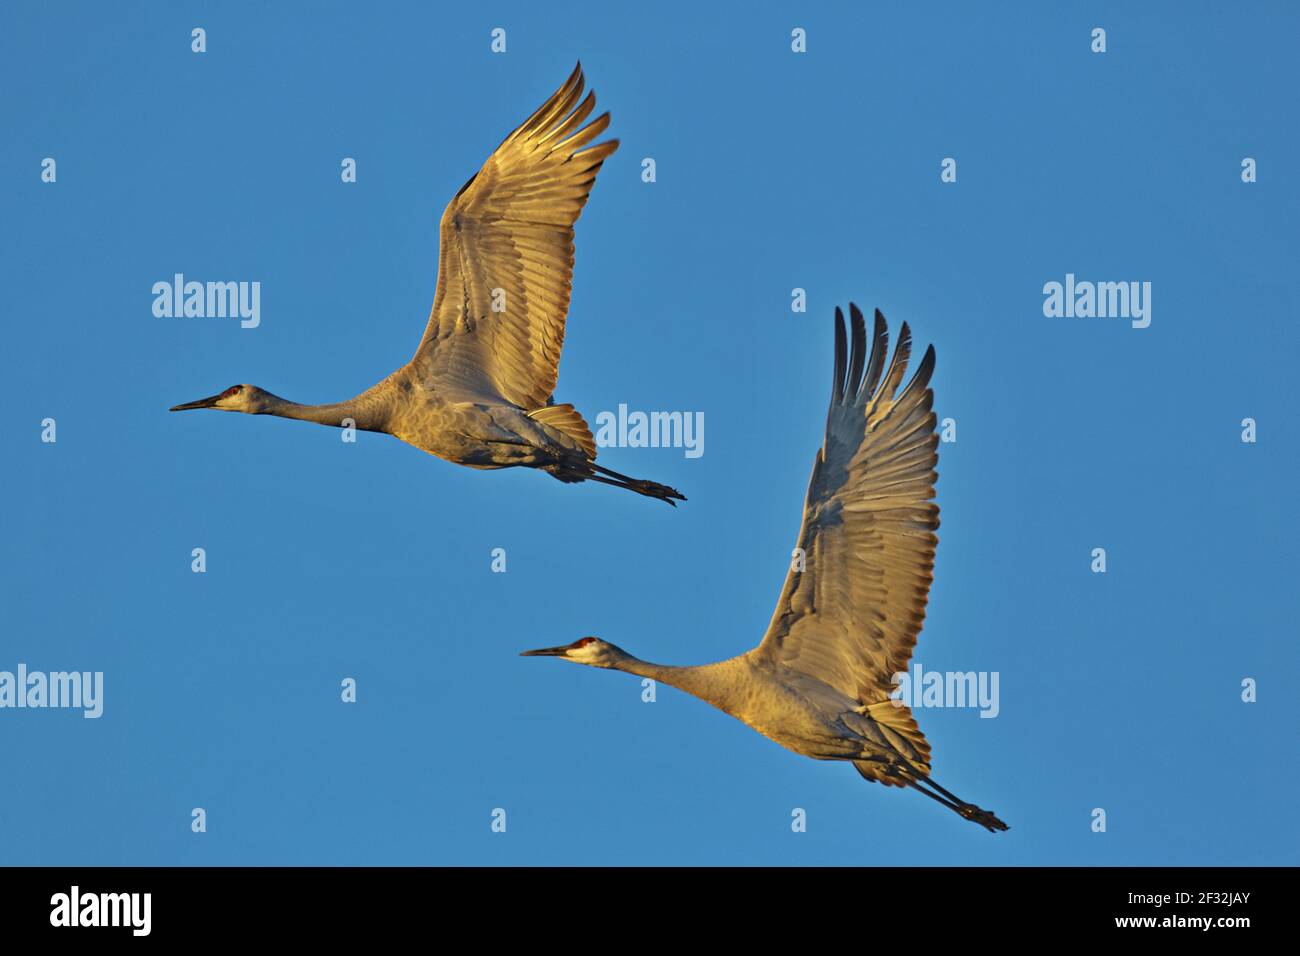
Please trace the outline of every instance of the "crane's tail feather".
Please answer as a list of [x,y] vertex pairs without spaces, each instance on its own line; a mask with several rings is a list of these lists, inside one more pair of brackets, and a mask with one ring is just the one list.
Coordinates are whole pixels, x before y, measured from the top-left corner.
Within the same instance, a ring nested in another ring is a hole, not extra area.
[[947,807],[966,819],[985,827],[990,832],[1007,831],[1010,827],[992,812],[966,802],[957,797],[930,778],[904,765],[895,765],[885,769],[880,767],[878,763],[867,761],[855,761],[854,765],[862,776],[869,780],[876,780],[882,771],[904,785],[916,790]]
[[588,459],[595,459],[597,452],[597,447],[589,427],[580,413],[569,403],[545,406],[528,413],[528,417],[561,432],[577,443]]

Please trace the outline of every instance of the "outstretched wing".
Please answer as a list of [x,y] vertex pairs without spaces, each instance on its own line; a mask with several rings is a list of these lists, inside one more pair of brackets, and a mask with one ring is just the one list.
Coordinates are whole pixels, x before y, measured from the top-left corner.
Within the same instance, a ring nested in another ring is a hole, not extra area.
[[569,304],[574,253],[573,230],[603,161],[617,149],[617,139],[588,146],[609,124],[608,112],[582,126],[595,107],[594,92],[581,99],[584,81],[580,63],[565,84],[505,140],[450,202],[441,220],[438,284],[430,319],[413,361],[418,378],[443,389],[468,395],[503,399],[530,411],[546,405],[554,390]]
[[[834,381],[824,444],[815,458],[798,542],[805,570],[791,569],[765,638],[752,654],[819,679],[866,705],[882,703],[894,687],[891,676],[906,669],[924,618],[937,541],[938,506],[934,503],[938,439],[929,384],[936,356],[930,347],[909,384],[899,391],[910,355],[911,335],[905,323],[887,370],[888,335],[884,318],[877,310],[869,359],[866,352],[866,328],[861,312],[850,304],[852,339],[847,350],[843,315],[837,307]],[[876,713],[888,721],[892,706],[885,703]],[[900,707],[895,719],[916,728]]]

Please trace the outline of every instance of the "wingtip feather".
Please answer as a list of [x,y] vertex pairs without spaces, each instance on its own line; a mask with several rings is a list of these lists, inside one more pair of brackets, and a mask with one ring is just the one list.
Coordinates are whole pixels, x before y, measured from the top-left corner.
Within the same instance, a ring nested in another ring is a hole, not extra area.
[[837,403],[843,400],[845,377],[847,362],[847,339],[843,313],[840,307],[836,306],[835,311],[833,388],[832,393],[832,404]]

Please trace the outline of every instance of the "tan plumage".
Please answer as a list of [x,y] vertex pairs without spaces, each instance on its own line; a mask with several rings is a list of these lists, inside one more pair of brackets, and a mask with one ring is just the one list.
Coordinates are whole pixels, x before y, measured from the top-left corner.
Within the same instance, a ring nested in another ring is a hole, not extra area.
[[[906,390],[898,391],[911,354],[911,333],[905,322],[887,371],[888,336],[884,319],[877,311],[869,358],[865,346],[865,321],[855,306],[851,306],[851,367],[846,368],[846,343],[842,315],[837,310],[835,371],[824,444],[815,457],[797,547],[803,554],[804,571],[790,570],[766,636],[754,655],[816,678],[874,710],[873,715],[915,764],[928,773],[930,748],[907,709],[888,699],[895,686],[893,675],[905,671],[923,623],[937,544],[938,508],[934,502],[938,436],[934,431],[933,391],[928,386],[936,358],[931,346]],[[875,780],[902,785],[869,765],[863,770]]]
[[[441,220],[438,286],[429,322],[413,362],[444,389],[455,387],[476,398],[502,399],[529,410],[544,406],[554,391],[569,305],[574,255],[574,225],[584,206],[602,163],[618,148],[618,140],[588,145],[610,125],[608,112],[582,127],[596,105],[594,92],[581,99],[584,78],[579,64],[565,84],[507,138],[449,203]],[[494,296],[498,307],[504,294],[504,311],[494,311]]]
[[815,457],[798,543],[804,562],[793,562],[766,634],[757,647],[732,659],[696,667],[665,666],[642,661],[606,641],[589,637],[570,645],[530,652],[654,678],[698,696],[787,748],[812,758],[850,761],[866,780],[913,788],[993,832],[1008,829],[994,814],[957,798],[931,778],[930,747],[906,705],[890,698],[895,674],[905,671],[924,619],[937,541],[938,509],[934,501],[938,442],[930,381],[936,361],[933,348],[928,349],[909,384],[902,386],[911,351],[911,333],[904,323],[889,367],[886,320],[876,311],[869,355],[863,314],[851,304],[851,340],[846,339],[843,315],[837,308],[833,386],[823,445]]
[[574,406],[552,404],[570,297],[574,256],[574,224],[579,217],[604,160],[618,148],[617,139],[591,144],[610,125],[608,112],[587,123],[596,105],[594,92],[583,98],[584,79],[580,63],[566,82],[507,138],[450,201],[441,220],[438,282],[428,324],[411,361],[349,402],[303,406],[251,385],[234,386],[223,393],[171,409],[210,408],[276,416],[387,433],[436,456],[474,468],[533,467],[566,482],[597,481],[674,504],[685,497],[668,486],[629,477],[595,464],[597,449],[587,424]]

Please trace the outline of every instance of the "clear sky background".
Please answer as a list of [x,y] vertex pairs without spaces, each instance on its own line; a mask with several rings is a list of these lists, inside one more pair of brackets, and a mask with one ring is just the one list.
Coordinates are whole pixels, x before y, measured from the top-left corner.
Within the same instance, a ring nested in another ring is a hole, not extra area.
[[[0,710],[0,862],[33,864],[1297,864],[1297,402],[1297,11],[1290,4],[916,5],[663,4],[5,4],[0,25],[0,236],[5,303],[5,444],[0,670],[103,670],[106,713]],[[920,710],[939,782],[1012,824],[995,837],[916,795],[864,783],[850,767],[800,758],[671,687],[644,704],[638,679],[516,654],[596,633],[652,661],[703,664],[758,644],[782,585],[829,393],[833,307],[852,298],[937,346],[936,410],[957,422],[957,442],[940,446],[941,544],[918,660],[926,669],[998,671],[1002,712]],[[304,403],[347,399],[409,359],[424,326],[436,281],[437,222],[447,201],[506,134],[563,81],[579,57],[623,147],[605,165],[578,228],[575,285],[557,397],[594,416],[617,407],[704,412],[705,455],[689,461],[680,449],[605,449],[603,464],[680,487],[691,499],[679,509],[594,484],[566,486],[531,470],[481,473],[438,461],[388,437],[215,412],[168,415],[167,407],[247,381]],[[179,272],[193,279],[261,281],[261,324],[153,317],[151,286]],[[1066,276],[1152,282],[1152,322],[1044,318],[1042,285]],[[359,703],[340,703],[342,678],[358,680]],[[208,53],[190,52],[192,27],[207,29]],[[792,28],[807,29],[807,54],[790,52]],[[491,573],[491,549],[506,548],[508,573]],[[958,160],[957,183],[939,182],[944,157]],[[1242,158],[1258,160],[1258,183],[1241,182]],[[1241,442],[1242,418],[1258,420],[1258,443]],[[1107,53],[1089,51],[1094,26],[1107,29]],[[57,159],[57,183],[40,182],[42,158]],[[507,30],[507,53],[489,51],[492,28]],[[1095,547],[1107,549],[1108,573],[1090,573]],[[791,313],[794,287],[807,289],[808,313]],[[191,833],[192,808],[207,810],[208,832]],[[342,184],[339,161],[351,156],[359,182]],[[1258,681],[1258,703],[1241,702],[1242,679]],[[190,572],[194,547],[207,549],[207,573]],[[45,417],[57,419],[57,444],[40,442]],[[506,809],[507,833],[490,832],[493,808]],[[657,183],[641,182],[642,158],[656,159]],[[807,833],[791,832],[792,809],[807,811]],[[1107,811],[1107,833],[1091,832],[1093,808]]]

